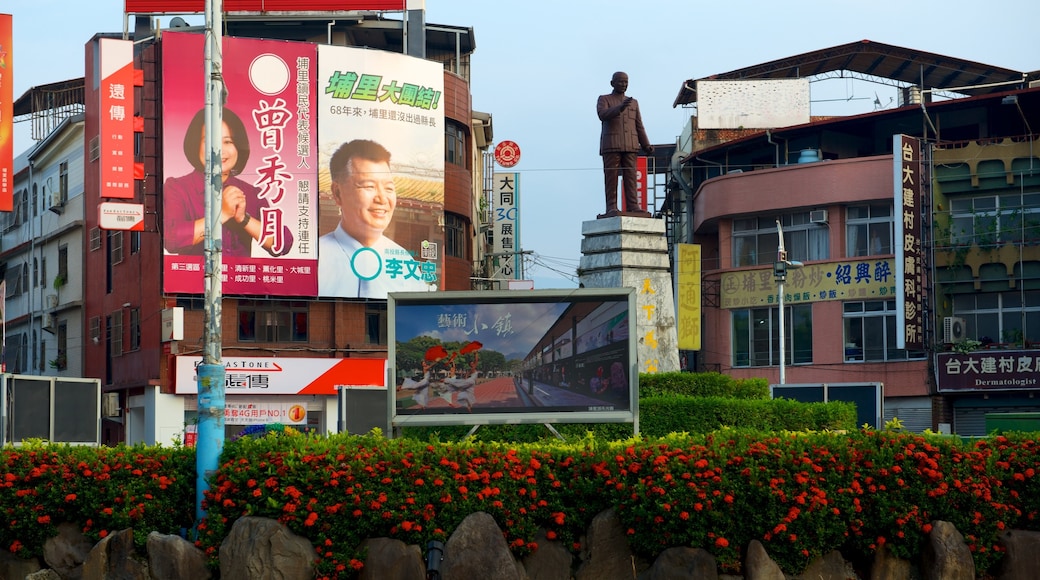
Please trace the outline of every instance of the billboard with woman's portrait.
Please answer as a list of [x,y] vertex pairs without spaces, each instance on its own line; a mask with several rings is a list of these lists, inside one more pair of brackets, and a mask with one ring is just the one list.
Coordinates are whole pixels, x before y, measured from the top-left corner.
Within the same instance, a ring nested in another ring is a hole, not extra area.
[[[220,146],[212,163],[220,165],[219,199],[212,202],[221,237],[222,291],[234,295],[313,296],[317,294],[317,163],[315,110],[317,52],[314,44],[237,38],[224,38],[222,70],[226,99],[221,108]],[[165,293],[202,293],[204,289],[204,262],[206,161],[210,154],[205,125],[204,35],[197,33],[164,32],[162,41],[163,199],[162,229]]]

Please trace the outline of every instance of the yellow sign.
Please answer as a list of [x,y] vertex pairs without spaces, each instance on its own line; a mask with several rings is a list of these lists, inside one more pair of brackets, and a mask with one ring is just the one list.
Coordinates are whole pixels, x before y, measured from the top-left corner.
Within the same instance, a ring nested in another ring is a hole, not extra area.
[[[892,259],[872,260],[868,259],[825,263],[808,264],[799,269],[788,268],[784,287],[785,293],[784,304],[805,303],[834,300],[872,300],[896,298],[896,277]],[[779,301],[778,290],[772,267],[762,269],[728,272],[721,274],[721,308],[742,308],[777,305]]]
[[701,246],[692,244],[678,244],[676,261],[678,276],[676,297],[677,307],[677,329],[678,349],[683,350],[701,350]]

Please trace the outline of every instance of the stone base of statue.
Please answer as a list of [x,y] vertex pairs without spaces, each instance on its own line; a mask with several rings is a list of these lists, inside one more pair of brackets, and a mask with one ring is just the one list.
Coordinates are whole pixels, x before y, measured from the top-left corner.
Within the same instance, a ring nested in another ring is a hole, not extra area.
[[644,211],[622,211],[614,209],[616,210],[610,210],[602,214],[597,214],[597,219],[604,219],[614,217],[628,217],[651,218],[652,216],[650,212]]
[[679,363],[675,308],[664,220],[620,214],[612,217],[602,217],[582,223],[582,256],[578,270],[580,283],[587,288],[635,288],[636,295],[635,330],[637,334],[637,359],[639,372],[649,373],[679,371]]

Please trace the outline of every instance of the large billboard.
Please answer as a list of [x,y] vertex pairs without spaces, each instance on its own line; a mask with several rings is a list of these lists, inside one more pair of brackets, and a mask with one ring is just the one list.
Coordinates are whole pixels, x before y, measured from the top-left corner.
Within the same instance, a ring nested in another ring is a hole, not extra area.
[[0,14],[0,211],[13,211],[14,174],[13,167],[14,136],[13,131],[13,86],[14,88],[12,46],[13,42],[12,23],[12,14]]
[[631,422],[637,425],[638,391],[635,326],[637,313],[634,288],[598,289],[423,293],[394,293],[389,296],[389,358],[394,387],[388,390],[388,429],[401,426],[453,424]]
[[[223,44],[223,74],[227,98],[222,111],[220,218],[222,242],[222,288],[225,293],[249,295],[314,296],[317,290],[316,164],[314,112],[316,49],[312,44],[225,37]],[[204,36],[200,34],[168,32],[163,34],[163,193],[164,291],[172,293],[203,293],[203,255],[205,190],[204,89]]]
[[359,48],[322,45],[318,47],[318,75],[319,183],[320,205],[318,253],[318,295],[325,297],[386,299],[388,292],[430,292],[441,287],[444,207],[444,148],[443,69],[441,64],[396,53]]

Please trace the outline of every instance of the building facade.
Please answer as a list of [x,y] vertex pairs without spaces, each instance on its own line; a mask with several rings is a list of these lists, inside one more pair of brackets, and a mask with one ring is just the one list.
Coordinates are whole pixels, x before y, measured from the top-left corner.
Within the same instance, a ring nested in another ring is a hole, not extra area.
[[[882,384],[885,420],[898,416],[908,428],[949,430],[964,435],[984,435],[986,412],[1040,411],[1035,399],[1040,337],[1040,268],[1033,241],[1034,213],[1040,211],[1040,160],[1033,148],[1033,127],[1040,125],[1040,91],[1024,73],[864,41],[684,83],[675,104],[697,104],[698,112],[683,135],[660,212],[671,221],[672,241],[702,246],[702,351],[686,353],[695,368],[779,382],[785,370],[787,384]],[[859,116],[819,118],[808,114],[808,84],[779,87],[768,84],[801,75],[791,71],[812,62],[817,75],[842,70],[900,87],[899,102]],[[721,82],[740,104],[712,101],[715,84]],[[796,264],[787,267],[782,296],[773,265],[782,260]],[[725,125],[736,105],[750,124]],[[914,169],[914,194],[906,196],[908,162]],[[902,137],[918,146],[909,157],[896,142]],[[771,107],[754,109],[765,86]],[[787,257],[778,256],[781,229]]]

